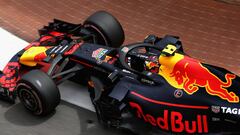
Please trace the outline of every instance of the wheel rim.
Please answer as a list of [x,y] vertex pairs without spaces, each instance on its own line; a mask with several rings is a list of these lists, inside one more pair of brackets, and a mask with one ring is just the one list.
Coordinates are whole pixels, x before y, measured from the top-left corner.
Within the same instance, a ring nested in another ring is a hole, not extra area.
[[32,89],[26,88],[21,88],[19,91],[19,97],[24,106],[29,110],[35,114],[41,114],[42,110],[41,104],[39,99]]

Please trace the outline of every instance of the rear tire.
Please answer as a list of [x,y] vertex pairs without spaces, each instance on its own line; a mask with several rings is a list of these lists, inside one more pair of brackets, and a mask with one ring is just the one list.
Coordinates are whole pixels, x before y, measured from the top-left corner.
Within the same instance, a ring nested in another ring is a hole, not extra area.
[[21,79],[18,83],[17,88],[18,96],[21,102],[27,110],[28,110],[35,115],[46,115],[54,111],[56,107],[60,102],[60,94],[59,90],[53,80],[45,73],[39,70],[33,70],[23,75]]
[[124,41],[124,37],[125,38],[123,29],[121,25],[117,19],[109,13],[104,11],[98,11],[87,18],[83,24],[84,27],[89,30],[94,32],[97,37],[97,39],[99,39],[100,44],[104,44],[111,47],[120,47]]

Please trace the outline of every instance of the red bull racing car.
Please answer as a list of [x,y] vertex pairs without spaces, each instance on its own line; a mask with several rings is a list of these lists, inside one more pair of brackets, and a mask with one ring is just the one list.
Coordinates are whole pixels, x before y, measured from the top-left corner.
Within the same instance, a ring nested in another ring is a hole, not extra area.
[[45,115],[51,113],[60,102],[60,94],[57,85],[68,79],[72,79],[76,82],[86,84],[88,88],[92,102],[95,108],[99,121],[105,125],[113,127],[121,127],[125,114],[131,114],[142,120],[144,125],[149,125],[155,129],[176,133],[192,133],[197,134],[214,132],[235,133],[239,132],[240,120],[240,105],[239,101],[240,91],[240,78],[236,75],[222,68],[206,64],[190,57],[184,53],[181,42],[178,37],[172,36],[167,36],[160,38],[154,35],[147,36],[144,41],[124,46],[121,46],[124,40],[124,32],[119,22],[113,16],[108,13],[103,11],[99,11],[88,17],[83,24],[74,24],[58,20],[56,20],[43,28],[39,30],[40,38],[29,45],[14,56],[9,62],[1,73],[0,77],[1,91],[1,97],[14,102],[17,96],[26,108],[35,115]]

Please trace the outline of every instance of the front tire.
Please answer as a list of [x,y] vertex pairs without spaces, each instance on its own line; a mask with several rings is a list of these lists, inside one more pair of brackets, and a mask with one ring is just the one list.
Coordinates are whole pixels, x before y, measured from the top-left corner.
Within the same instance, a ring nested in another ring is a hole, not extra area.
[[46,115],[52,112],[53,112],[56,107],[60,102],[60,94],[59,90],[54,82],[48,75],[43,72],[39,70],[33,70],[22,76],[21,80],[18,83],[17,88],[18,96],[21,102],[27,110],[28,110],[35,115]]

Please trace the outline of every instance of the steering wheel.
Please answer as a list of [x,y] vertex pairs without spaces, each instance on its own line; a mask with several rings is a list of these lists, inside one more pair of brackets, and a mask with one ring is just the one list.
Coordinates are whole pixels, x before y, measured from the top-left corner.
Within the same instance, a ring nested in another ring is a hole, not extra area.
[[[127,63],[128,58],[134,57],[140,59],[138,60],[147,61],[151,61],[150,57],[149,57],[150,55],[155,56],[153,55],[157,56],[157,55],[159,56],[161,52],[161,49],[151,44],[145,43],[136,43],[136,44],[125,46],[120,49],[119,55],[119,59],[122,66],[126,69],[142,77],[144,77],[152,81],[157,82],[161,82],[162,78],[157,74],[144,70],[143,71],[139,71],[131,67],[128,62]],[[140,49],[140,52],[135,50]],[[144,52],[141,52],[142,51]],[[157,53],[159,54],[156,54]]]

